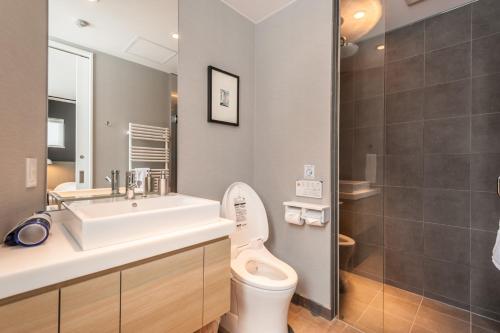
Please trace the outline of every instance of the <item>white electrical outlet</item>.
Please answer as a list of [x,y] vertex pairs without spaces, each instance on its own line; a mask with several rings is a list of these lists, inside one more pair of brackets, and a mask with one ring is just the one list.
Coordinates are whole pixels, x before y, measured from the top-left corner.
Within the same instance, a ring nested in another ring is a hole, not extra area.
[[313,165],[304,165],[304,178],[307,179],[314,179],[315,177],[315,166]]
[[37,159],[35,158],[26,158],[25,161],[25,187],[28,188],[33,188],[37,186]]

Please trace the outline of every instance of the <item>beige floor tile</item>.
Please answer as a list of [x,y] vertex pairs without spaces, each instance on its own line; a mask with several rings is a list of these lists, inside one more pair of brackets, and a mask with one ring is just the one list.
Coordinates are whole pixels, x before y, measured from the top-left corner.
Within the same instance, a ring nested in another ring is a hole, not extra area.
[[372,305],[380,310],[384,310],[385,312],[390,314],[404,319],[411,322],[413,321],[416,315],[418,309],[420,305],[420,302],[416,303],[416,302],[407,301],[407,298],[403,299],[383,293],[379,293],[373,301]]
[[361,317],[353,326],[360,329],[364,332],[369,333],[383,333],[384,317],[382,311],[373,307],[368,307]]
[[346,326],[346,327],[342,333],[365,333],[355,328],[350,326]]
[[365,304],[369,304],[374,298],[382,288],[382,285],[375,283],[369,279],[357,277],[356,275],[352,274],[346,277],[345,282],[345,291],[341,295],[341,297],[344,296],[350,299],[354,299]]
[[333,320],[331,323],[328,333],[343,333],[347,325],[343,322],[340,320]]
[[361,316],[368,306],[368,303],[361,302],[352,297],[346,296],[341,296],[340,301],[340,311],[339,315],[341,320],[342,320],[349,324],[353,324],[358,321]]
[[377,291],[382,290],[383,286],[383,284],[382,283],[365,277],[360,275],[344,271],[343,271],[345,275],[346,279],[351,280],[356,284],[360,284],[368,288],[373,289]]
[[448,305],[444,303],[427,298],[423,297],[422,306],[426,307],[438,312],[454,317],[463,321],[470,321],[470,312],[453,306]]
[[400,317],[390,313],[386,312],[385,313],[380,309],[370,306],[356,324],[355,327],[357,327],[368,333],[408,333],[412,325],[412,321]]
[[449,315],[442,312],[436,311],[432,308],[429,307],[422,304],[417,313],[417,316],[415,321],[415,325],[437,333],[468,333],[469,329],[470,323]]
[[420,303],[423,298],[422,296],[390,285],[385,284],[383,290],[384,294],[400,298],[408,302],[421,304]]
[[438,333],[433,331],[432,331],[425,328],[421,326],[414,324],[411,330],[411,333]]

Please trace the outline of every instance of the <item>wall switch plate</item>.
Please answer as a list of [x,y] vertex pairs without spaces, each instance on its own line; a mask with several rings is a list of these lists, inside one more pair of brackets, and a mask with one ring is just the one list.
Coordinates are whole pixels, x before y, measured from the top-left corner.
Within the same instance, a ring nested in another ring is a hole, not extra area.
[[323,183],[322,181],[306,180],[300,180],[296,181],[296,196],[301,197],[306,197],[320,199],[322,198]]
[[304,178],[307,179],[314,179],[315,177],[315,166],[313,165],[304,165]]
[[25,187],[28,188],[33,188],[37,186],[37,159],[35,158],[26,158],[25,161]]

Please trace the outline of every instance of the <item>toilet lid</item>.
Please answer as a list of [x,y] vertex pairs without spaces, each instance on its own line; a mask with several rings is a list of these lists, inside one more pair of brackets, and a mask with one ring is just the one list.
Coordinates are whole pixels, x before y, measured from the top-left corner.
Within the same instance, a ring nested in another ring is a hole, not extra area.
[[224,195],[222,203],[221,212],[222,217],[236,221],[236,231],[230,235],[232,245],[239,247],[249,244],[253,240],[261,239],[264,243],[268,238],[269,232],[267,215],[263,204],[256,192],[247,184],[240,182],[236,182],[229,186]]

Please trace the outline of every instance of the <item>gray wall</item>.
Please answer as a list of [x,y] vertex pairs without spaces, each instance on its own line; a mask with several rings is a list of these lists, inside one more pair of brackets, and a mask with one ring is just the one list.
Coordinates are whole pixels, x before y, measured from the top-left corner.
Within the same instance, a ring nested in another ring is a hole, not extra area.
[[[304,0],[298,2],[277,15],[256,26],[217,0],[185,0],[180,2],[180,20],[179,109],[179,192],[221,200],[225,190],[233,181],[244,181],[255,187],[266,205],[270,224],[270,240],[267,245],[276,255],[292,265],[300,276],[298,293],[330,308],[330,223],[326,228],[296,227],[284,224],[282,202],[295,198],[295,180],[301,177],[304,164],[315,164],[318,178],[325,181],[325,198],[320,202],[329,203],[330,143],[330,108],[331,28],[332,15],[331,0],[316,0],[312,7]],[[240,128],[207,123],[207,65],[213,65],[241,76]]]
[[[0,172],[2,179],[0,189],[0,238],[4,235],[13,224],[44,206],[46,174],[45,170],[46,160],[46,130],[47,102],[47,1],[13,0],[1,0],[0,5],[0,64],[0,123],[2,127],[0,134]],[[38,187],[31,189],[25,189],[25,178],[24,161],[26,157],[38,158]]]
[[[221,200],[225,190],[232,182],[243,181],[253,185],[253,135],[255,98],[254,91],[254,25],[218,0],[181,0],[179,4],[179,30],[182,37],[179,41],[180,54],[178,87],[179,91],[178,158],[178,190],[183,193]],[[207,122],[207,65],[212,65],[240,76],[240,127],[234,127]]]
[[[156,126],[169,127],[170,123],[170,74],[165,73],[157,70],[102,53],[96,51],[94,61],[94,187],[106,187],[110,185],[103,178],[108,176],[111,169],[119,169],[121,173],[121,184],[124,184],[124,175],[128,167],[128,137],[126,133],[130,122]],[[106,121],[110,121],[111,127],[106,126]],[[147,167],[159,167],[153,165]]]
[[[285,224],[282,201],[293,200],[330,204],[330,120],[332,25],[332,0],[300,0],[256,26],[256,98],[254,143],[254,185],[265,204],[269,219],[271,236],[267,246],[276,255],[292,266],[297,271],[299,278],[297,293],[330,309],[330,235],[331,223],[324,228]],[[295,198],[295,180],[303,178],[303,164],[314,164],[316,168],[316,178],[324,181],[324,195],[322,200]]]

